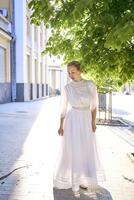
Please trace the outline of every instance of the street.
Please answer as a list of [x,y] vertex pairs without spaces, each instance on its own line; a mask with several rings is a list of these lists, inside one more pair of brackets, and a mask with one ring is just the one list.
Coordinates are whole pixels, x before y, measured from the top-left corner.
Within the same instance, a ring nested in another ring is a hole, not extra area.
[[[5,178],[0,179],[0,200],[70,200],[75,199],[71,190],[53,190],[53,174],[54,164],[58,153],[61,137],[58,136],[57,132],[59,124],[59,97],[54,97],[42,100],[30,102],[1,104],[0,107],[0,178],[13,171],[10,175]],[[129,127],[118,127],[98,126],[96,134],[100,148],[100,154],[106,175],[106,182],[102,182],[96,187],[91,187],[87,192],[81,191],[81,195],[80,199],[86,200],[134,200],[134,164],[126,154],[134,150],[134,146],[133,129]],[[131,143],[121,137],[125,132],[129,132],[129,139]]]

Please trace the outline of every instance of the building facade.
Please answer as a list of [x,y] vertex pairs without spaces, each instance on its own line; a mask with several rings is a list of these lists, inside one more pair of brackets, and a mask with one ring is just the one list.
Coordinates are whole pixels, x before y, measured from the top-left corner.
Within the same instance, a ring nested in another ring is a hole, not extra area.
[[36,26],[32,24],[30,24],[30,12],[27,5],[27,1],[23,0],[19,1],[15,0],[15,22],[16,32],[15,30],[16,36],[16,50],[17,48],[16,55],[16,100],[19,101],[27,101],[32,100],[43,97],[48,95],[48,85],[47,74],[48,68],[46,60],[47,59],[46,57],[42,57],[41,53],[44,48],[45,48],[46,40],[46,32],[45,28],[43,24],[40,26]]
[[4,28],[0,29],[0,58],[2,58],[0,62],[0,87],[5,88],[2,90],[0,90],[0,96],[1,102],[16,101],[28,101],[37,99],[52,95],[59,94],[63,83],[62,77],[63,75],[62,71],[63,71],[60,67],[60,63],[51,62],[52,59],[48,55],[42,56],[42,52],[45,48],[48,37],[48,32],[43,23],[39,26],[35,26],[34,24],[30,24],[30,11],[28,8],[28,0],[0,0],[0,10],[4,13],[0,14],[2,21],[0,28],[4,22],[6,27],[6,31]]
[[57,59],[57,58],[53,56],[51,57],[52,58],[48,57],[48,74],[49,90],[49,96],[52,96],[56,94],[57,95],[61,93],[62,88],[67,82],[67,73],[66,69],[65,69],[61,67],[59,67],[61,64],[61,60]]
[[11,70],[11,64],[10,62],[11,58],[10,51],[11,46],[10,45],[12,37],[11,36],[11,26],[10,19],[11,21],[10,15],[11,17],[10,13],[11,9],[9,1],[7,1],[1,0],[0,3],[0,103],[7,102],[11,101],[11,76],[10,78]]

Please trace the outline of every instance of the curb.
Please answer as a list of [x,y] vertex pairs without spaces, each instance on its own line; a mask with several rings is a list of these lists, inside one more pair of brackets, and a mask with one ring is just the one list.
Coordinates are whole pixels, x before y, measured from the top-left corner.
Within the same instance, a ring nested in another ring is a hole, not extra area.
[[129,121],[128,120],[121,117],[118,118],[122,121],[124,122],[122,123],[128,124],[126,125],[130,126],[134,128],[134,123]]

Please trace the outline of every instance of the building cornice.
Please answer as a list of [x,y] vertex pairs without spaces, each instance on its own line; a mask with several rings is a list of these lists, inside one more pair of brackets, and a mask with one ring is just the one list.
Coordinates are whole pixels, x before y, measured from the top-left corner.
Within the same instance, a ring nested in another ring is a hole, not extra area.
[[8,33],[0,27],[0,35],[4,38],[8,40],[11,40],[12,38],[10,33]]
[[3,18],[2,14],[0,14],[0,18],[5,22],[8,24],[10,24],[10,21],[4,17]]
[[48,68],[48,70],[55,70],[58,71],[56,70],[61,71],[64,69],[62,69],[58,66],[53,66],[49,65]]

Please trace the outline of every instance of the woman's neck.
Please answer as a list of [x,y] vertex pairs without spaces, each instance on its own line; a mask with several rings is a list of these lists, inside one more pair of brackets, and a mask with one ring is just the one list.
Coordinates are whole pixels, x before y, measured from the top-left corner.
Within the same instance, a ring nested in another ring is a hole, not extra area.
[[83,80],[81,76],[80,78],[79,78],[75,80],[73,80],[77,82]]

